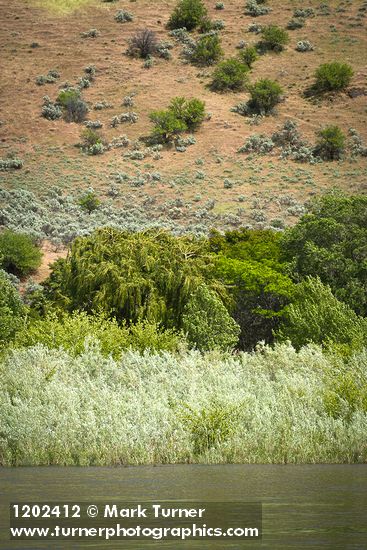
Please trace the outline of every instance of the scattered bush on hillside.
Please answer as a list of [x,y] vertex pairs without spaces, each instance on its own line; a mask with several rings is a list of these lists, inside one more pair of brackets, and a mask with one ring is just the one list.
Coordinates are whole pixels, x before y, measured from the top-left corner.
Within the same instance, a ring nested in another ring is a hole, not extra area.
[[12,155],[9,155],[8,157],[4,159],[0,159],[0,172],[3,171],[7,171],[16,169],[20,169],[22,168],[24,164],[23,160],[20,159]]
[[93,189],[89,190],[83,194],[79,201],[79,206],[84,210],[90,214],[96,210],[98,209],[101,204],[101,202],[96,194]]
[[239,91],[244,89],[246,82],[246,75],[249,69],[248,65],[235,58],[230,58],[218,64],[212,76],[212,79],[210,85],[211,89],[215,91],[223,91],[228,90]]
[[189,32],[199,26],[202,20],[207,14],[207,10],[202,0],[179,0],[174,10],[171,15],[167,25],[169,29],[175,29],[186,28]]
[[60,77],[60,73],[58,71],[54,70],[49,70],[51,71],[48,71],[47,75],[41,75],[36,78],[36,84],[41,86],[47,83],[53,83],[57,81]]
[[238,153],[252,153],[254,152],[260,154],[266,154],[270,152],[274,149],[274,142],[268,137],[262,134],[260,135],[254,134],[248,137],[244,145],[238,149]]
[[40,266],[42,255],[40,250],[35,244],[33,240],[28,235],[14,232],[10,230],[6,230],[0,233],[0,268],[19,277],[23,277],[34,271]]
[[303,18],[314,17],[315,14],[313,9],[311,8],[302,8],[298,9],[295,9],[294,12],[293,16],[296,18]]
[[223,10],[224,8],[225,7],[223,2],[216,2],[215,7],[216,10]]
[[189,99],[182,97],[177,97],[172,99],[168,109],[174,114],[176,118],[184,123],[189,130],[193,131],[201,125],[205,118],[205,103],[200,100],[195,98]]
[[62,117],[63,113],[61,107],[56,103],[51,100],[48,96],[43,96],[42,116],[45,118],[49,120],[56,120]]
[[248,0],[246,4],[245,11],[245,15],[249,15],[250,16],[255,17],[268,14],[270,12],[270,8],[266,6],[263,6],[264,2],[260,2],[255,0]]
[[217,34],[209,34],[201,36],[195,43],[188,46],[187,47],[184,52],[186,57],[188,57],[191,62],[195,64],[207,66],[211,65],[218,61],[223,55],[220,38]]
[[306,40],[302,40],[298,42],[297,43],[295,50],[296,48],[296,51],[301,52],[307,52],[312,51],[314,50],[314,46],[312,45],[310,41]]
[[157,38],[155,32],[147,28],[145,28],[136,32],[129,40],[129,44],[127,52],[130,55],[134,57],[139,57],[145,59],[150,55],[152,55],[155,53],[157,45]]
[[100,34],[98,30],[96,29],[91,29],[89,30],[81,33],[81,37],[84,38],[97,38],[99,35]]
[[250,23],[248,26],[247,31],[252,33],[259,34],[262,32],[263,28],[263,26],[257,23]]
[[350,128],[349,131],[351,156],[353,157],[360,156],[367,157],[367,148],[364,144],[360,135],[354,128]]
[[154,123],[153,134],[157,141],[167,143],[175,139],[181,133],[187,130],[187,126],[183,121],[178,119],[174,113],[170,110],[160,110],[151,112],[149,116],[150,120]]
[[304,27],[305,23],[305,19],[301,18],[293,18],[295,19],[291,19],[287,24],[287,29],[290,30],[294,30],[299,29]]
[[254,111],[260,114],[269,114],[278,103],[280,102],[283,91],[282,87],[275,81],[268,79],[261,79],[249,87],[250,94],[251,98],[249,102],[249,107]]
[[120,10],[115,14],[114,18],[116,22],[121,23],[129,22],[133,21],[133,15],[129,12],[125,10]]
[[258,58],[259,57],[256,48],[253,46],[248,46],[240,51],[239,57],[243,63],[244,63],[250,68],[251,68],[253,64]]
[[60,92],[57,98],[57,104],[62,107],[65,120],[68,122],[74,122],[79,123],[85,120],[87,114],[89,110],[87,104],[83,100],[80,95],[80,90],[73,88],[70,88],[60,91]]
[[284,47],[289,43],[289,36],[286,30],[282,28],[275,25],[268,25],[261,30],[262,36],[258,46],[260,49],[265,51],[268,50],[279,52],[283,51]]
[[90,155],[94,155],[101,154],[105,151],[105,147],[102,136],[90,126],[88,126],[81,132],[81,146],[84,152]]
[[338,62],[334,62],[330,63],[326,63],[319,66],[315,73],[315,82],[314,87],[316,91],[323,92],[342,90],[348,86],[354,73],[352,68],[349,64]]
[[318,132],[318,140],[316,144],[315,150],[315,154],[316,154],[325,160],[337,160],[342,158],[345,148],[346,137],[338,126],[327,126]]

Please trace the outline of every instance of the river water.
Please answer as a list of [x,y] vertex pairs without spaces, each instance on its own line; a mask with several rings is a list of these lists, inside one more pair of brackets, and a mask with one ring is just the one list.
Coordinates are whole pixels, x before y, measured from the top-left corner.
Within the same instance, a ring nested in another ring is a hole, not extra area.
[[[39,467],[0,469],[0,549],[65,548],[117,548],[145,549],[160,548],[169,550],[212,549],[230,550],[263,548],[274,550],[282,550],[303,548],[339,550],[367,550],[367,465],[174,465],[152,467],[79,468]],[[194,541],[155,541],[150,542],[113,540],[108,542],[96,540],[86,543],[62,542],[9,541],[9,503],[20,501],[40,502],[51,501],[85,501],[92,502],[156,501],[160,500],[181,501],[261,501],[263,505],[263,536],[261,541],[228,542]]]

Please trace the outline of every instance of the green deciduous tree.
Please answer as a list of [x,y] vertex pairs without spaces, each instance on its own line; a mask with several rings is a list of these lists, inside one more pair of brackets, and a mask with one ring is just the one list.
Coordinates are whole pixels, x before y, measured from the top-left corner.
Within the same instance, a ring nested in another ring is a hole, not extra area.
[[283,341],[290,340],[297,349],[311,342],[331,347],[336,344],[343,352],[359,351],[367,342],[367,322],[364,318],[360,317],[346,304],[337,300],[333,295],[329,286],[323,285],[320,279],[309,277],[295,287],[291,304],[286,307],[281,326],[276,336],[278,340]]
[[194,345],[200,350],[205,351],[215,349],[227,350],[231,349],[237,344],[240,331],[240,327],[229,314],[226,308],[216,294],[205,285],[200,285],[193,293],[187,303],[183,313],[182,322],[182,327],[190,343]]

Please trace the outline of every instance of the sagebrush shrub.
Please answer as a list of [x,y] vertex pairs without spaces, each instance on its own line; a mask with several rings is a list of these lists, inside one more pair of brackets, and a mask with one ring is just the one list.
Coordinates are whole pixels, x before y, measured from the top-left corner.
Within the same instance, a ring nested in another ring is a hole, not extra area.
[[51,100],[48,96],[43,96],[42,116],[45,118],[49,120],[56,120],[62,117],[63,113],[61,107],[56,103]]
[[0,159],[0,171],[6,171],[16,169],[21,169],[23,166],[23,160],[13,156],[10,156],[4,159]]
[[335,62],[330,63],[326,63],[319,66],[315,73],[315,87],[318,91],[322,92],[338,90],[342,90],[348,86],[353,76],[354,72],[351,66],[347,63]]
[[80,95],[80,91],[78,89],[70,88],[61,91],[57,98],[57,103],[63,108],[64,116],[65,120],[69,122],[76,122],[78,123],[84,121],[89,110],[87,105],[82,99]]
[[245,15],[249,15],[250,16],[255,17],[268,14],[270,12],[270,8],[261,4],[265,3],[254,0],[248,0],[245,7]]
[[114,17],[115,21],[119,22],[120,23],[130,22],[133,21],[133,15],[129,12],[125,10],[119,10],[115,15]]
[[302,40],[298,42],[297,43],[295,50],[296,48],[296,51],[303,52],[313,51],[314,49],[314,48],[310,41],[306,40]]
[[249,69],[248,65],[235,58],[231,58],[219,63],[213,74],[210,86],[212,90],[218,91],[231,90],[237,91],[241,90],[245,87],[246,79],[246,75]]
[[180,0],[172,13],[168,22],[168,28],[173,29],[186,28],[189,32],[198,26],[207,14],[207,10],[202,0]]

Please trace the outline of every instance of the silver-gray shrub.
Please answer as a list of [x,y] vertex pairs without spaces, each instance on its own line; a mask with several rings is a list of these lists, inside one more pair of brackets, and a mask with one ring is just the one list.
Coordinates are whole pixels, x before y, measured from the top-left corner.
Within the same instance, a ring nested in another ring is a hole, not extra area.
[[43,99],[43,104],[41,113],[43,117],[49,120],[55,120],[60,119],[63,115],[63,113],[61,107],[50,99],[48,96],[44,96]]
[[22,168],[24,163],[23,160],[13,156],[4,159],[0,159],[0,172],[3,171],[10,171],[8,170],[18,169]]
[[119,10],[115,15],[114,17],[115,21],[119,22],[120,23],[130,22],[133,21],[133,14],[125,10]]
[[268,14],[271,11],[269,7],[260,4],[255,0],[248,0],[245,7],[245,15],[249,15],[250,16],[255,17]]
[[40,345],[15,351],[1,360],[0,416],[1,420],[0,464],[4,466],[27,465],[98,465],[196,462],[209,463],[237,462],[242,463],[334,463],[367,462],[367,452],[365,442],[367,414],[362,404],[353,405],[334,385],[347,373],[350,377],[356,374],[363,387],[367,382],[367,352],[356,356],[346,365],[336,358],[330,359],[316,346],[304,347],[298,353],[289,345],[278,345],[273,349],[263,346],[256,353],[233,356],[214,352],[204,354],[194,351],[176,354],[126,351],[119,361],[101,355],[97,342],[86,339],[84,353],[74,358],[62,350],[50,350]]
[[253,134],[248,138],[243,146],[238,149],[238,153],[252,153],[252,152],[260,154],[265,154],[271,152],[274,148],[275,145],[271,138],[262,134],[258,135],[259,134]]
[[299,52],[306,52],[313,51],[314,49],[314,47],[309,40],[300,40],[302,41],[298,41],[295,49]]

